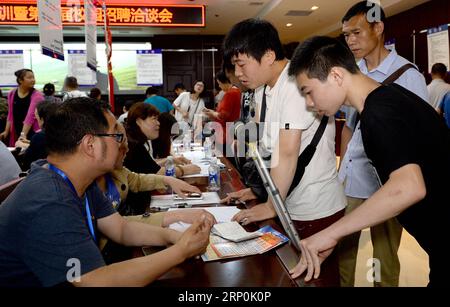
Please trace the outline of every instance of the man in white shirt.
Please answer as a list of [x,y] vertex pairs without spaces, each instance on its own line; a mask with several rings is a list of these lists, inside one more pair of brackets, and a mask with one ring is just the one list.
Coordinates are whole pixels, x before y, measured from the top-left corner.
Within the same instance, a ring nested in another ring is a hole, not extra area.
[[[306,169],[302,179],[289,195],[287,195],[297,167],[297,160],[299,155],[311,141],[320,123],[321,116],[307,109],[306,103],[297,86],[294,78],[288,77],[289,62],[285,57],[276,29],[266,20],[249,19],[236,24],[228,34],[224,42],[224,58],[230,57],[235,66],[235,74],[245,88],[256,89],[255,97],[259,104],[266,95],[266,108],[260,107],[260,120],[265,123],[262,145],[272,156],[270,173],[301,237],[305,238],[319,231],[343,215],[346,202],[342,186],[337,179],[336,158],[334,149],[335,127],[333,118],[330,119],[313,157]],[[272,203],[269,201],[255,206],[251,209],[240,211],[233,219],[244,224],[276,217],[276,213]],[[331,286],[339,286],[337,259],[328,262],[330,275],[325,283]]]
[[64,88],[66,92],[64,93],[62,101],[64,102],[70,99],[74,98],[83,97],[87,97],[86,93],[79,90],[79,85],[77,80],[76,77],[71,76],[67,76],[64,83]]
[[447,73],[447,67],[442,63],[436,63],[432,66],[431,73],[432,81],[427,87],[429,95],[429,102],[431,106],[437,110],[442,102],[443,98],[450,90],[450,84],[445,82],[445,77]]

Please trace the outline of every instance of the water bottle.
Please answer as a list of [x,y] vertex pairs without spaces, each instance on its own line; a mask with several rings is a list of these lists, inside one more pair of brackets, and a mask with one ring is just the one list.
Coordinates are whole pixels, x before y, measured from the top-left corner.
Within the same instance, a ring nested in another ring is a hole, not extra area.
[[211,191],[219,191],[220,189],[220,170],[217,163],[217,159],[218,158],[214,157],[211,160],[210,165],[208,169],[209,177],[209,181],[208,190]]
[[204,147],[205,159],[210,160],[212,157],[212,144],[209,137],[206,137],[203,145]]
[[187,152],[191,150],[191,130],[188,130],[188,131],[185,135],[183,139],[183,143],[184,151],[188,151]]
[[[165,175],[167,176],[176,177],[175,162],[174,164],[173,158],[172,156],[168,156],[166,160],[165,167]],[[169,186],[168,190],[169,194],[173,193],[172,189]]]

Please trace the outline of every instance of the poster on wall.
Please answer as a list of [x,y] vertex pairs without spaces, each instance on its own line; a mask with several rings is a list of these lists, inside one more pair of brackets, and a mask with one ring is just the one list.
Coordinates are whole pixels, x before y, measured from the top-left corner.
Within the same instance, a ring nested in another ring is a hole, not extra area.
[[0,50],[0,87],[6,87],[17,86],[16,77],[14,74],[14,72],[20,69],[24,68],[24,59],[23,50]]
[[427,30],[428,60],[429,72],[431,72],[431,67],[436,63],[444,63],[448,68],[450,63],[449,56],[450,58],[449,51],[449,46],[448,25],[443,25],[438,27]]
[[61,0],[38,0],[39,24],[39,35],[41,48],[43,54],[51,57],[57,59],[64,61],[63,36],[62,30],[61,9]]
[[87,52],[86,54],[87,66],[94,71],[98,70],[97,69],[96,49],[97,41],[97,12],[96,7],[93,0],[85,0],[85,36],[86,48]]
[[157,49],[153,50],[136,50],[136,70],[137,86],[159,86],[163,84],[163,72],[162,57],[162,53],[161,49]]
[[96,72],[92,70],[86,66],[86,50],[68,50],[68,76],[72,76],[76,77],[79,85],[82,86],[89,86],[94,87],[97,83]]

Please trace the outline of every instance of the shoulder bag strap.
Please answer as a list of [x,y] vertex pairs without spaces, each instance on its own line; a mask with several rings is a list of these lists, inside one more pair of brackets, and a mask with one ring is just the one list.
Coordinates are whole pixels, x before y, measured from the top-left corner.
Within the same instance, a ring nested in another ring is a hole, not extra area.
[[383,81],[381,84],[386,85],[388,85],[395,82],[403,73],[412,68],[413,69],[417,69],[413,64],[409,63],[406,63],[408,64],[403,65]]
[[260,116],[259,121],[260,123],[265,122],[266,112],[266,91],[267,85],[264,85],[262,101],[261,108]]
[[[388,85],[394,83],[403,73],[412,68],[417,70],[417,69],[413,64],[409,63],[406,64],[402,66],[394,72],[383,81],[380,83],[383,85]],[[360,114],[358,113],[357,112],[354,128],[355,129],[358,123],[360,118]]]
[[310,162],[316,150],[316,148],[325,130],[328,123],[328,116],[323,116],[319,126],[315,133],[311,142],[300,155],[298,158],[296,171],[292,182],[287,195],[288,197],[292,191],[298,186],[307,166]]

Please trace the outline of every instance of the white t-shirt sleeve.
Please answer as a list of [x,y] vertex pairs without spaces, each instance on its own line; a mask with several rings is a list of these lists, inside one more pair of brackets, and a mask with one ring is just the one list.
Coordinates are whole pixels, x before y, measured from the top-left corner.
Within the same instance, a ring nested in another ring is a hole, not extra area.
[[282,129],[294,129],[305,130],[309,128],[314,122],[315,118],[315,113],[307,109],[305,98],[301,94],[298,88],[294,78],[289,78],[289,81],[285,83],[281,91],[280,100],[281,104],[279,128]]
[[187,92],[184,92],[182,93],[177,97],[173,103],[174,105],[178,107],[182,104],[183,98]]

